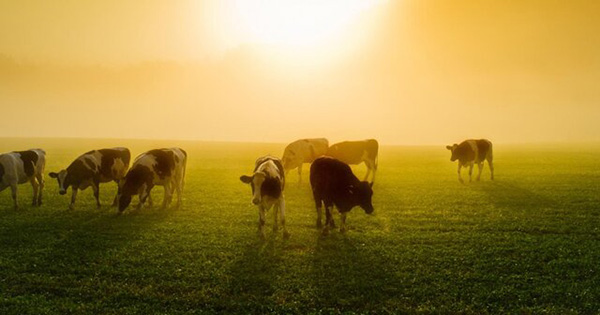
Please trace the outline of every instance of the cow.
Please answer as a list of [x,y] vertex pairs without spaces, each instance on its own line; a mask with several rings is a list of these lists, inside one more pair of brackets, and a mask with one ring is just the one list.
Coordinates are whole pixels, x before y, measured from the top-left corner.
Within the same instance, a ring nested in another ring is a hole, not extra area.
[[163,210],[172,202],[173,192],[177,192],[177,200],[176,209],[181,206],[187,160],[187,152],[180,148],[165,148],[151,150],[141,154],[136,158],[131,167],[121,182],[119,189],[119,199],[118,204],[119,213],[122,213],[130,204],[133,196],[138,195],[140,200],[136,208],[139,210],[147,200],[152,204],[150,194],[153,187],[157,185],[164,187],[164,196],[162,206]]
[[373,193],[372,186],[374,184],[366,181],[361,181],[353,174],[351,169],[348,164],[333,158],[324,156],[316,159],[312,164],[310,170],[310,181],[317,212],[317,228],[322,228],[322,204],[324,204],[326,212],[326,217],[325,226],[323,230],[324,235],[328,234],[330,226],[333,229],[335,226],[331,211],[331,208],[335,205],[341,215],[341,221],[340,232],[346,232],[346,215],[354,206],[360,206],[368,214],[373,213],[372,197]]
[[259,238],[265,239],[264,229],[266,212],[274,205],[274,219],[273,232],[277,232],[278,228],[278,224],[277,220],[278,212],[280,213],[284,239],[288,239],[290,235],[285,226],[285,202],[284,197],[285,177],[285,173],[283,165],[280,159],[272,156],[263,156],[256,160],[253,174],[250,176],[244,175],[239,178],[243,183],[250,184],[252,191],[252,203],[258,207],[259,214],[258,229]]
[[347,164],[355,165],[364,162],[367,168],[367,172],[364,178],[365,182],[372,171],[372,177],[371,182],[374,182],[378,164],[378,151],[379,145],[376,139],[368,139],[361,141],[347,141],[334,144],[329,147],[326,155],[334,158]]
[[493,154],[493,150],[491,141],[484,139],[470,139],[464,141],[459,144],[448,145],[446,148],[451,151],[451,156],[450,160],[454,162],[454,161],[458,160],[458,180],[463,183],[461,176],[461,168],[469,166],[469,182],[472,182],[472,172],[474,164],[478,164],[479,172],[477,178],[478,182],[480,179],[484,161],[487,160],[491,174],[491,180],[494,179]]
[[13,201],[15,210],[19,208],[17,197],[17,189],[19,184],[30,182],[33,188],[33,195],[32,206],[40,206],[42,203],[42,193],[44,186],[44,180],[43,175],[45,167],[45,151],[41,149],[32,149],[24,151],[17,151],[0,154],[0,192],[9,187],[11,188]]
[[[99,196],[100,184],[114,181],[118,185],[125,175],[129,166],[131,155],[129,149],[121,147],[116,147],[89,151],[79,156],[65,169],[55,172],[48,173],[50,177],[57,179],[60,195],[65,195],[70,186],[72,190],[72,194],[69,209],[74,210],[76,198],[79,190],[83,190],[92,187],[97,207],[101,207]],[[116,206],[117,197],[115,196],[112,206]]]
[[285,147],[282,159],[286,175],[290,171],[296,168],[298,169],[298,182],[302,183],[302,167],[304,163],[311,163],[318,157],[326,154],[329,146],[328,140],[324,138],[317,138],[313,139],[301,139],[293,142]]

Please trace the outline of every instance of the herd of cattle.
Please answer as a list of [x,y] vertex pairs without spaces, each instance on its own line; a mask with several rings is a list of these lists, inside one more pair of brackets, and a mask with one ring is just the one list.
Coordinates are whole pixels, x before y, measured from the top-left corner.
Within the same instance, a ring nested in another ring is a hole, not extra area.
[[[250,185],[252,190],[252,203],[259,208],[259,236],[263,239],[266,211],[274,207],[274,231],[278,231],[278,215],[282,226],[284,239],[290,236],[285,226],[285,202],[284,197],[285,179],[287,172],[297,168],[300,182],[303,164],[310,163],[310,181],[317,213],[316,224],[326,235],[335,225],[331,211],[334,205],[341,214],[341,232],[346,231],[346,215],[355,205],[363,208],[368,215],[374,211],[371,200],[378,161],[378,142],[373,139],[358,141],[345,141],[330,146],[326,138],[296,140],[286,147],[281,159],[271,156],[263,156],[256,160],[253,174],[239,177],[242,182]],[[115,182],[118,188],[113,203],[122,212],[129,206],[133,197],[137,195],[139,199],[138,210],[147,202],[152,206],[151,191],[154,186],[164,186],[163,208],[169,206],[176,192],[177,196],[176,208],[181,205],[187,159],[187,154],[182,148],[167,148],[151,150],[139,155],[130,166],[131,154],[128,148],[110,148],[90,151],[76,158],[67,168],[57,172],[50,172],[49,176],[58,180],[59,194],[65,195],[70,186],[72,193],[69,209],[73,209],[78,191],[91,187],[99,208],[100,183]],[[0,153],[0,192],[10,186],[15,208],[18,208],[17,189],[19,184],[30,182],[33,188],[33,206],[42,205],[42,192],[44,187],[45,151],[41,149]],[[480,177],[484,161],[488,162],[492,181],[494,176],[492,143],[488,140],[468,140],[447,147],[451,152],[451,161],[458,161],[458,180],[463,181],[460,175],[462,167],[469,167],[469,177],[471,181],[473,166],[477,163],[479,170],[477,181]],[[362,182],[354,175],[349,165],[364,163],[368,170]],[[323,228],[322,217],[323,205],[325,209],[325,223]]]

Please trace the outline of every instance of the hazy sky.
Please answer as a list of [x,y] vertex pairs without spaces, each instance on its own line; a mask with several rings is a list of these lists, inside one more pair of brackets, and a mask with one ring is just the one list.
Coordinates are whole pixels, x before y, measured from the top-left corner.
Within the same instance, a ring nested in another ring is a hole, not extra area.
[[0,136],[171,138],[211,140],[288,142],[301,137],[327,137],[332,140],[375,138],[387,144],[443,144],[471,137],[486,137],[496,142],[576,141],[600,141],[600,1],[517,0],[491,1],[442,0],[248,1],[199,1],[149,0],[141,1],[24,0],[0,2],[0,105],[3,125]]

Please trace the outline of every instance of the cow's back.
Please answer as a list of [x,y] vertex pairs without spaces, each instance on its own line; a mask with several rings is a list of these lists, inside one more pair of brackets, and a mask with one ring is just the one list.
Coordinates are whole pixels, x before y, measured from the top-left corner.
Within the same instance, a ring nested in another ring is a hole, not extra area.
[[101,149],[96,151],[100,154],[100,160],[99,171],[102,177],[106,180],[118,180],[125,176],[130,163],[131,155],[129,149],[125,148],[112,148],[108,149]]
[[345,163],[350,164],[358,164],[362,162],[365,155],[370,159],[374,160],[377,156],[378,152],[378,145],[377,141],[373,139],[361,141],[347,141],[338,143],[331,146],[327,152],[327,155],[335,158]]
[[477,147],[478,153],[477,163],[484,161],[485,159],[489,157],[491,158],[493,153],[492,150],[492,142],[486,139],[479,139],[475,141]]
[[321,192],[327,194],[342,190],[352,184],[359,182],[352,172],[351,168],[345,163],[331,157],[319,157],[311,164],[310,173],[310,180],[313,190],[321,190]]

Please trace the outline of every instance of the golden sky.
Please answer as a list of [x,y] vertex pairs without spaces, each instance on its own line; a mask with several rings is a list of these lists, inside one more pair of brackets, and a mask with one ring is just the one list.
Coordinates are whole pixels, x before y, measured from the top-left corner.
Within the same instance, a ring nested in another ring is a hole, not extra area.
[[497,142],[600,141],[600,1],[516,0],[443,0],[245,1],[147,0],[143,1],[25,0],[0,2],[0,102],[3,126],[0,136],[171,138],[210,140],[286,142],[305,137],[328,137],[332,142],[348,139],[376,138],[387,144],[444,144],[472,137],[485,137]]

